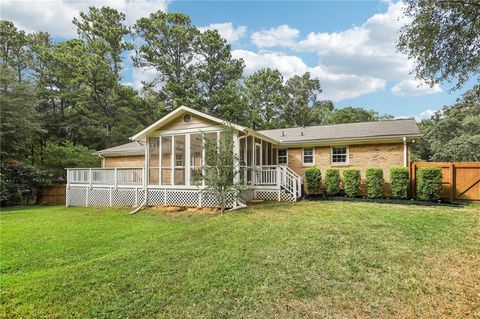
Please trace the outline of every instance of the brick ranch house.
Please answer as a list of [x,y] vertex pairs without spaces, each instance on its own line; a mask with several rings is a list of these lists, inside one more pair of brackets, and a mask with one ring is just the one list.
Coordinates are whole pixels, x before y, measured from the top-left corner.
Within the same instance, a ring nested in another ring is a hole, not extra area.
[[[381,167],[388,187],[390,167],[409,165],[411,143],[421,136],[419,129],[413,119],[403,119],[358,123],[290,128],[257,131],[228,122],[187,107],[181,106],[132,137],[132,142],[96,152],[102,159],[102,168],[67,168],[67,206],[117,206],[158,205],[214,207],[218,206],[217,196],[206,189],[205,182],[193,178],[196,171],[201,170],[206,155],[202,145],[204,138],[219,139],[227,126],[234,129],[234,152],[240,160],[234,164],[241,173],[234,177],[243,179],[248,188],[247,200],[253,199],[285,201],[297,201],[302,195],[304,170],[312,166],[320,167],[323,177],[327,168],[359,168],[364,179],[365,170],[370,167]],[[245,204],[231,194],[228,206],[233,207]]]

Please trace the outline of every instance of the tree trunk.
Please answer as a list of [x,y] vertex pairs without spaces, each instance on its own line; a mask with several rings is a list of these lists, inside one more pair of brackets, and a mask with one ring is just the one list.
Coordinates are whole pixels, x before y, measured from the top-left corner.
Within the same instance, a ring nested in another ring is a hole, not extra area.
[[111,130],[111,126],[108,122],[107,124],[107,134],[105,138],[105,144],[106,148],[111,148],[112,146]]

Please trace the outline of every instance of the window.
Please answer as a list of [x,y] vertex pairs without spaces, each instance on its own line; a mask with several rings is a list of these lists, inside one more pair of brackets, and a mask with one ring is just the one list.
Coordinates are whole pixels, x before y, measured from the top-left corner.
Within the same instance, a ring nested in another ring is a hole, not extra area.
[[162,150],[161,155],[161,185],[172,185],[172,163],[171,159],[172,145],[172,136],[161,136],[161,146]]
[[313,148],[304,148],[303,151],[303,164],[306,165],[313,165],[314,163],[314,153]]
[[186,153],[185,146],[185,139],[186,141],[185,135],[175,135],[174,138],[174,176],[174,185],[185,185],[185,157]]
[[280,165],[287,165],[288,163],[288,150],[286,149],[279,149],[277,155],[277,164]]
[[152,137],[154,138],[149,138],[148,142],[149,150],[149,159],[148,157],[149,165],[149,175],[148,177],[149,185],[158,185],[159,183],[159,138],[157,137]]
[[183,122],[186,124],[190,123],[192,119],[191,115],[187,113],[185,114],[184,114],[183,118]]
[[332,147],[331,152],[331,160],[332,164],[348,164],[348,148],[347,146],[344,146],[340,147]]

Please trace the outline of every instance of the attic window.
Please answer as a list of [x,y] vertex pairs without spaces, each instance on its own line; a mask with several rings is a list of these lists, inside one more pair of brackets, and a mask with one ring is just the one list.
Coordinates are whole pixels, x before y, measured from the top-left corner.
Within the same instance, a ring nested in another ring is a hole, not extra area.
[[190,123],[192,119],[191,115],[188,113],[187,113],[183,115],[183,122],[186,124]]

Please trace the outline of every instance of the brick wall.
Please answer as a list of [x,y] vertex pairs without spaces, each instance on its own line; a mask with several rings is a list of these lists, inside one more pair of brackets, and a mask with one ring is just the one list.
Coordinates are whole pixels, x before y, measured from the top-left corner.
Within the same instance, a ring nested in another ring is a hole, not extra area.
[[[323,178],[327,169],[331,167],[337,168],[341,171],[346,168],[355,168],[360,169],[362,178],[362,184],[361,188],[364,189],[365,169],[372,167],[378,167],[383,169],[384,173],[384,177],[386,184],[386,196],[390,195],[389,174],[389,168],[403,166],[403,143],[394,143],[390,144],[353,145],[349,146],[349,165],[331,165],[330,146],[315,147],[315,165],[322,171]],[[310,166],[302,166],[302,148],[292,148],[288,150],[288,166],[301,176],[304,176],[304,170]],[[409,149],[410,145],[408,145],[407,162],[409,162]]]
[[102,166],[105,168],[110,168],[131,167],[144,167],[144,156],[142,155],[136,155],[134,156],[124,156],[106,157],[103,161]]

